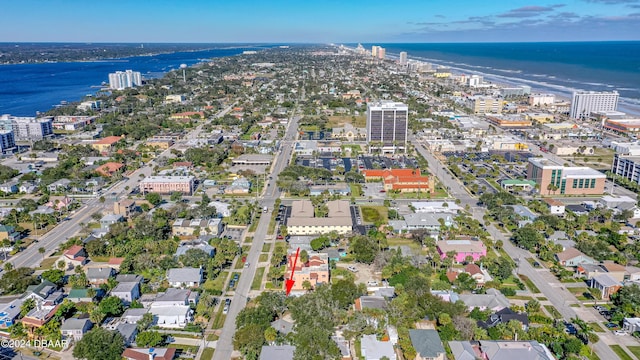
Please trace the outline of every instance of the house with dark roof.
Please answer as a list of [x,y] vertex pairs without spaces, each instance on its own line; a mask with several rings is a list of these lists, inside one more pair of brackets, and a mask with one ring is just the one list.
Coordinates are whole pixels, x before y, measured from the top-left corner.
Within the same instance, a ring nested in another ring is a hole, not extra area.
[[362,296],[355,300],[355,310],[361,311],[366,308],[375,309],[386,309],[388,304],[386,298],[382,296]]
[[445,360],[445,350],[441,340],[437,331],[432,329],[409,329],[409,334],[413,348],[416,350],[416,355],[415,360]]
[[504,308],[490,315],[486,321],[478,321],[477,324],[479,328],[488,329],[494,327],[500,324],[506,324],[510,321],[514,320],[520,322],[522,325],[522,329],[526,331],[528,327],[529,323],[528,317],[526,313],[519,313],[515,312],[509,308]]
[[293,360],[295,349],[295,347],[290,345],[276,345],[266,346],[266,345],[262,347],[260,355],[259,360]]
[[510,306],[509,300],[497,289],[489,288],[485,294],[459,294],[459,300],[463,301],[469,310],[472,310],[477,307],[481,310],[490,310],[497,311],[506,308]]
[[67,339],[77,341],[81,340],[86,333],[93,327],[93,323],[88,319],[83,319],[72,318],[64,320],[60,328],[61,334],[63,339]]
[[494,360],[555,360],[555,358],[546,346],[535,341],[496,341],[483,340],[479,341],[451,341],[448,343],[454,360],[473,360],[477,359]]
[[167,279],[170,285],[170,286],[180,288],[189,288],[198,287],[203,280],[203,270],[200,268],[172,268],[167,271]]
[[281,334],[286,335],[292,332],[293,331],[294,323],[287,321],[283,319],[278,319],[272,322],[271,323],[271,327],[272,327]]
[[615,294],[622,286],[621,282],[620,282],[608,274],[600,274],[593,277],[590,282],[590,288],[598,289],[601,293],[601,300],[609,300],[611,295]]
[[110,267],[97,267],[95,268],[88,268],[86,271],[86,275],[88,282],[92,285],[97,285],[106,284],[110,278],[113,278],[116,274],[115,270]]

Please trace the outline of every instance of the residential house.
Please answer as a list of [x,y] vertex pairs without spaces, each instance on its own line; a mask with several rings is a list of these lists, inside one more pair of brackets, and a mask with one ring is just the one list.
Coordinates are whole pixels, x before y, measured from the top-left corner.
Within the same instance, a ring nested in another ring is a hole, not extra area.
[[119,282],[117,286],[111,290],[110,296],[115,296],[121,299],[126,306],[135,300],[139,299],[141,294],[140,286],[140,282]]
[[595,276],[591,279],[590,286],[591,288],[598,289],[601,293],[601,300],[609,300],[611,295],[617,292],[622,286],[621,282],[618,281],[609,275],[607,274],[600,274]]
[[565,213],[565,205],[561,201],[553,199],[554,198],[544,198],[543,200],[549,209],[550,210],[550,214],[555,215],[564,215]]
[[170,288],[163,292],[158,293],[152,301],[150,306],[169,306],[192,305],[197,305],[199,298],[199,293],[195,291],[184,289]]
[[536,220],[538,216],[538,215],[532,212],[528,207],[521,205],[504,205],[512,208],[515,214],[531,222]]
[[[66,298],[75,303],[88,303],[96,301],[99,297],[100,299],[104,293],[104,291],[98,288],[98,289],[70,289],[69,293]],[[91,294],[91,290],[94,292]]]
[[4,225],[0,225],[0,241],[8,239],[12,242],[13,242],[21,237],[21,234],[15,230],[16,229],[12,226]]
[[123,216],[126,218],[128,218],[140,210],[138,207],[135,200],[129,199],[125,199],[125,200],[114,202],[114,214]]
[[350,344],[343,336],[341,336],[335,335],[337,336],[332,336],[331,339],[335,342],[339,349],[341,354],[341,359],[339,360],[352,360]]
[[231,186],[226,187],[224,191],[225,191],[226,194],[248,194],[250,190],[251,186],[251,182],[247,179],[243,177],[239,177],[232,182]]
[[62,261],[65,263],[67,269],[72,269],[77,266],[81,266],[85,265],[88,261],[88,255],[83,247],[78,245],[74,245],[69,248],[63,252],[63,254],[57,262]]
[[60,328],[63,339],[67,339],[75,341],[81,340],[86,333],[93,327],[93,323],[88,319],[69,318],[71,319],[65,319]]
[[192,249],[196,249],[202,251],[211,257],[215,254],[215,248],[207,243],[205,240],[199,239],[200,240],[189,241],[185,241],[181,242],[176,251],[174,256],[178,258],[182,255],[186,254],[186,252]]
[[519,313],[515,312],[509,308],[504,308],[490,315],[486,321],[478,321],[477,323],[479,328],[488,329],[494,327],[500,324],[506,324],[510,321],[514,320],[520,322],[522,325],[522,329],[526,331],[529,325],[528,315],[525,313]]
[[380,296],[361,296],[355,300],[354,308],[358,311],[362,311],[362,310],[367,308],[374,309],[379,309],[383,310],[387,309],[388,303],[387,298]]
[[121,317],[121,321],[122,321],[129,324],[135,324],[143,318],[144,314],[148,313],[148,309],[144,308],[130,308],[125,311]]
[[563,246],[562,247],[563,251],[569,248],[571,248],[575,247],[575,241],[569,239],[569,237],[565,231],[555,231],[554,233],[550,235],[547,239],[555,244]]
[[628,273],[626,267],[615,263],[611,261],[605,261],[600,263],[590,264],[582,264],[577,267],[576,271],[584,276],[587,280],[591,280],[595,276],[602,274],[607,274],[614,279],[620,282],[622,282],[628,278]]
[[227,217],[231,215],[230,204],[223,202],[217,201],[213,201],[208,204],[209,207],[212,207],[216,209],[218,216],[225,217]]
[[73,205],[74,199],[66,196],[50,196],[48,202],[44,205],[50,208],[58,211],[69,208],[69,207],[72,203]]
[[71,180],[67,179],[60,179],[51,184],[48,185],[47,188],[50,193],[53,193],[64,192],[68,190],[71,183]]
[[96,267],[94,268],[90,268],[86,269],[86,275],[88,282],[92,285],[98,286],[107,283],[109,279],[115,277],[116,272],[113,268],[109,267]]
[[35,193],[38,189],[38,188],[35,184],[25,182],[21,184],[18,189],[20,193],[29,194]]
[[0,184],[0,192],[7,194],[11,194],[16,193],[19,191],[18,184],[16,181],[9,181],[4,183]]
[[463,301],[470,311],[477,307],[481,310],[487,310],[498,311],[510,306],[509,301],[499,290],[492,288],[486,290],[486,294],[461,294],[458,296],[459,300]]
[[479,341],[449,341],[449,347],[453,356],[453,360],[470,360],[474,359],[497,360],[507,359],[530,360],[554,360],[556,359],[546,346],[535,341],[499,341],[481,340]]
[[25,300],[20,298],[12,301],[6,304],[0,305],[0,329],[5,329],[11,326],[15,323],[21,312],[21,308],[24,301]]
[[122,358],[126,360],[173,360],[176,354],[176,348],[126,348],[122,354]]
[[113,162],[108,162],[104,164],[97,167],[95,171],[100,175],[106,177],[111,177],[117,174],[119,174],[123,172],[124,168],[124,164]]
[[167,279],[171,287],[183,288],[187,287],[189,288],[198,287],[202,283],[203,279],[203,270],[200,268],[172,268],[167,271]]
[[361,351],[362,357],[366,360],[379,360],[385,357],[391,360],[395,360],[397,359],[395,351],[392,343],[388,341],[378,341],[375,334],[371,335],[363,335],[361,339]]
[[282,319],[278,319],[272,322],[271,323],[271,327],[272,327],[282,335],[286,335],[292,332],[293,331],[294,323]]
[[416,356],[413,360],[445,360],[445,350],[437,331],[432,329],[409,329],[409,334],[413,348],[416,350]]
[[116,281],[119,283],[132,282],[136,282],[141,285],[143,283],[144,279],[142,276],[134,274],[120,274],[116,276]]
[[332,185],[314,185],[309,187],[310,190],[309,195],[312,196],[318,196],[325,192],[329,193],[331,195],[338,195],[347,196],[351,194],[351,190],[348,184],[344,183]]
[[[193,312],[189,305],[192,299],[192,292],[188,290],[172,289],[168,289],[165,293],[159,294],[154,301],[150,304],[149,312],[155,316],[157,326],[164,328],[183,328],[189,323],[193,321]],[[198,301],[196,296],[195,302]]]
[[453,253],[453,260],[457,263],[461,263],[466,261],[467,257],[471,257],[474,262],[487,255],[487,250],[483,242],[479,240],[470,238],[468,239],[444,240],[436,242],[437,251],[442,259],[445,259],[449,253]]
[[120,222],[124,222],[125,218],[121,215],[115,214],[106,214],[100,219],[100,223],[101,227],[105,228],[109,228],[112,225]]
[[287,257],[287,267],[284,278],[289,279],[293,270],[293,279],[295,282],[291,290],[297,291],[304,290],[304,283],[309,282],[312,288],[315,288],[318,284],[329,283],[329,263],[327,254],[319,253],[310,253],[308,261],[306,263],[302,263],[302,261],[296,261],[296,253],[290,253]]
[[451,201],[418,201],[416,202],[411,202],[411,205],[416,213],[424,212],[431,213],[450,213],[455,214],[464,209]]
[[28,337],[31,339],[37,336],[36,335],[35,331],[49,322],[53,317],[58,309],[58,305],[53,306],[38,306],[34,308],[25,315],[20,321],[22,323],[23,327],[27,329]]
[[640,318],[634,317],[636,318],[624,318],[623,321],[623,330],[627,331],[628,333],[633,334],[640,331]]
[[569,267],[574,267],[583,264],[592,264],[596,263],[596,261],[578,250],[574,248],[569,248],[559,253],[555,254],[556,259],[562,266]]
[[175,236],[198,236],[207,234],[212,236],[217,237],[223,232],[223,224],[221,220],[217,218],[213,219],[194,219],[190,220],[181,218],[175,220],[172,226],[172,234]]
[[119,323],[116,327],[116,331],[122,336],[124,340],[125,346],[131,346],[135,341],[135,339],[138,333],[138,329],[136,324],[124,323]]
[[293,360],[294,357],[295,347],[290,345],[266,345],[262,347],[260,355],[259,360]]
[[393,228],[395,232],[402,232],[420,229],[428,230],[433,234],[432,237],[437,238],[439,231],[443,224],[446,226],[452,226],[454,223],[451,214],[441,213],[431,213],[422,212],[418,213],[412,213],[404,215],[404,220],[390,220],[389,225]]

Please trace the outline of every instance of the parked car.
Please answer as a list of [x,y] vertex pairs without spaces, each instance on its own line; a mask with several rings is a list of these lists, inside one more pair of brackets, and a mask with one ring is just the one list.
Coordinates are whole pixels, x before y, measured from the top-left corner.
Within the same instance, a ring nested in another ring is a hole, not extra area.
[[374,280],[371,280],[367,282],[367,286],[378,286],[378,282]]
[[356,273],[354,272],[358,272],[358,269],[354,266],[349,266],[346,268],[350,271]]
[[248,263],[247,261],[244,266],[244,268],[248,268],[250,265],[249,261]]
[[614,323],[610,322],[605,325],[605,326],[610,329],[618,327],[618,325]]
[[614,331],[614,334],[620,336],[628,335],[627,334],[627,332],[622,330],[618,330]]

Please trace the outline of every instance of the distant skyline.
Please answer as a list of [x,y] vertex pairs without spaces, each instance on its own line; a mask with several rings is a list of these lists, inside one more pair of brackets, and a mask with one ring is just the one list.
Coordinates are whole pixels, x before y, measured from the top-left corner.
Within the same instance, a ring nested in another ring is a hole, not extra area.
[[73,0],[21,0],[2,3],[3,30],[0,34],[0,42],[151,42],[208,43],[303,42],[307,43],[472,42],[586,41],[640,40],[640,0],[581,0],[561,1],[513,0],[509,2],[466,0],[453,1],[431,0],[408,0],[393,3],[377,0],[362,1],[312,0],[305,1],[281,0],[264,1],[256,0],[234,1],[188,0],[113,0],[109,1]]

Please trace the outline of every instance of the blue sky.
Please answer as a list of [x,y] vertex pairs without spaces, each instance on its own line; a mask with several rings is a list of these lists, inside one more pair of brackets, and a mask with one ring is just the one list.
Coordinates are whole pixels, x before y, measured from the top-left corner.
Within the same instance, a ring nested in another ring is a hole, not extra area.
[[556,41],[619,40],[640,40],[640,0],[580,0],[562,1],[520,0],[502,1],[456,0],[451,1],[429,0],[380,1],[336,0],[172,0],[83,0],[21,0],[3,2],[0,42],[18,42],[41,41],[64,42],[274,42],[445,42]]

